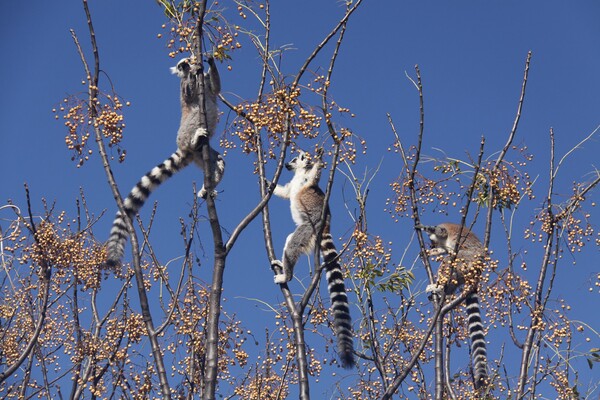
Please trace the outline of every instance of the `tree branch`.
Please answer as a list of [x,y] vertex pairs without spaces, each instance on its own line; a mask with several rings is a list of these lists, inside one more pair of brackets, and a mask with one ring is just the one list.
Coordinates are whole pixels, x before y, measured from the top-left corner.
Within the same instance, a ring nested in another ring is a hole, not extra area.
[[[0,384],[13,374],[28,357],[38,342],[39,337],[43,328],[49,300],[52,269],[44,257],[40,265],[39,279],[42,285],[40,289],[42,295],[39,315],[33,333],[23,351],[14,363],[6,368],[4,371],[0,372]],[[39,244],[38,238],[36,234],[36,229],[33,217],[31,211],[31,204],[28,186],[25,185],[26,194],[31,230],[34,235],[37,244]]]
[[[154,325],[145,288],[138,249],[139,247],[136,233],[131,220],[124,211],[123,202],[110,166],[101,133],[97,124],[93,124],[94,128],[95,139],[102,159],[105,172],[114,197],[129,233],[132,247],[132,261],[134,269],[140,306],[152,350],[154,361],[159,379],[163,398],[170,399],[170,386],[168,382],[162,354],[154,328]],[[83,0],[94,58],[94,70],[92,75],[73,29],[71,33],[87,74],[90,79],[88,87],[88,109],[93,120],[97,118],[96,100],[98,95],[99,73],[99,54],[94,30],[87,0]]]
[[507,141],[504,147],[500,153],[495,163],[495,168],[499,168],[498,167],[504,158],[510,147],[515,137],[522,110],[524,99],[529,70],[529,67],[532,55],[532,51],[529,51],[526,60],[521,92],[518,104],[517,112],[514,120],[512,128]]

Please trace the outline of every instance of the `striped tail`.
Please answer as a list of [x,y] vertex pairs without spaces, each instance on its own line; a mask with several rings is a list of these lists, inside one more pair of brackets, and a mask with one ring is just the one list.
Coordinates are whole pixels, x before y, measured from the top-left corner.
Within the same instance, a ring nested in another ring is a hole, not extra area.
[[487,354],[484,334],[484,330],[481,317],[479,305],[479,299],[476,293],[472,292],[466,297],[466,305],[468,320],[468,327],[471,344],[471,353],[474,383],[474,387],[478,390],[486,385],[487,377]]
[[[131,221],[144,204],[154,189],[177,172],[188,165],[193,161],[193,153],[176,150],[167,160],[155,167],[140,179],[140,180],[133,188],[123,203],[125,212]],[[117,213],[110,232],[110,236],[107,245],[107,266],[113,268],[119,265],[124,253],[124,248],[128,235],[127,227],[123,216],[119,211]]]
[[337,337],[337,350],[343,367],[347,369],[354,367],[354,352],[352,331],[351,318],[349,311],[349,305],[345,287],[344,280],[340,265],[337,260],[338,255],[330,233],[323,231],[321,243],[321,249],[325,264],[328,287],[333,315],[333,321],[335,333]]

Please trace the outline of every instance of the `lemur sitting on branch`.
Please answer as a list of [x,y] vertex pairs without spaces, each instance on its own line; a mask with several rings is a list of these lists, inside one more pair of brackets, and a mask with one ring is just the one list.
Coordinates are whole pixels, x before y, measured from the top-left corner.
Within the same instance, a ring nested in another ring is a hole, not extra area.
[[[443,254],[449,254],[443,259],[438,271],[437,284],[427,285],[426,292],[439,293],[443,290],[448,295],[452,294],[459,286],[464,285],[467,292],[466,305],[468,320],[468,328],[471,344],[471,353],[473,368],[474,385],[477,390],[486,385],[487,375],[487,354],[483,327],[481,318],[477,288],[478,283],[483,267],[486,252],[480,240],[467,228],[463,226],[461,234],[461,225],[450,223],[443,223],[436,226],[427,226],[419,225],[415,228],[425,231],[431,241],[432,247],[429,251],[429,255],[436,256]],[[454,253],[458,245],[458,252]],[[452,256],[456,256],[452,263]]]

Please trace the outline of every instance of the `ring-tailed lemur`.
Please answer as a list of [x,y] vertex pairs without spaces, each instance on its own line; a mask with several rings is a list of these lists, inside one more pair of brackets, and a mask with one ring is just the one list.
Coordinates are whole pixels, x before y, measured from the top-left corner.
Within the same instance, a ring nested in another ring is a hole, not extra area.
[[[203,160],[201,149],[204,141],[210,139],[215,132],[218,118],[217,97],[221,87],[219,74],[212,56],[208,60],[210,68],[203,76],[205,115],[200,108],[199,78],[200,67],[188,58],[181,59],[175,67],[171,67],[171,72],[180,78],[181,121],[177,136],[177,150],[166,160],[147,173],[133,188],[124,201],[124,209],[130,220],[139,211],[153,190],[174,174],[187,166],[193,161],[207,174],[208,169]],[[107,265],[113,267],[119,264],[124,252],[124,248],[128,233],[124,219],[120,212],[117,212],[107,244]],[[224,172],[225,164],[219,152],[209,146],[210,159],[212,166],[214,188],[221,181]],[[203,185],[197,196],[206,197],[207,191]],[[212,195],[217,195],[215,190]]]
[[283,262],[278,260],[273,261],[273,265],[281,267],[284,273],[275,275],[274,280],[277,284],[286,283],[292,279],[294,267],[301,253],[308,254],[313,250],[318,235],[322,228],[320,247],[324,262],[333,315],[333,322],[337,340],[337,349],[343,368],[351,368],[354,364],[354,354],[351,321],[347,296],[342,272],[338,259],[338,255],[331,236],[330,229],[331,214],[327,205],[325,211],[325,221],[321,220],[324,205],[325,195],[318,185],[323,165],[320,152],[316,162],[311,162],[306,153],[302,152],[298,156],[285,165],[287,169],[295,172],[292,180],[284,186],[277,185],[274,190],[275,195],[290,200],[292,218],[297,226],[296,230],[287,237],[283,253]]
[[450,223],[443,223],[436,226],[428,226],[418,225],[416,229],[422,229],[428,234],[433,248],[429,250],[429,255],[435,256],[443,254],[453,255],[458,241],[459,244],[454,264],[450,257],[445,257],[438,271],[438,283],[427,286],[426,291],[439,293],[443,289],[447,295],[454,293],[457,287],[464,284],[468,293],[465,301],[468,320],[468,328],[471,345],[474,383],[475,389],[479,389],[486,384],[487,376],[487,354],[484,333],[477,292],[477,285],[483,266],[483,260],[485,256],[485,250],[480,240],[468,228],[463,227],[460,240],[458,236],[462,225]]

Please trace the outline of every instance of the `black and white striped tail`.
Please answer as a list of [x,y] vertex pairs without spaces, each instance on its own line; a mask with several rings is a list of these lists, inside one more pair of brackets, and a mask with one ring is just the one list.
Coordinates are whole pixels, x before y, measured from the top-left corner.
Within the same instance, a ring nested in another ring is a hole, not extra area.
[[479,299],[476,293],[470,293],[466,299],[466,303],[468,322],[468,326],[471,345],[471,353],[474,383],[475,389],[480,389],[486,385],[487,376],[487,354],[484,333],[484,329],[481,317],[479,303]]
[[348,369],[354,367],[354,352],[352,331],[351,318],[349,311],[349,305],[345,287],[344,280],[340,265],[337,260],[338,255],[330,233],[323,233],[321,243],[321,249],[325,264],[327,280],[333,314],[333,321],[335,333],[337,337],[337,350],[343,367]]
[[[177,172],[188,165],[193,161],[193,153],[178,150],[170,156],[170,157],[143,176],[140,180],[133,188],[123,203],[125,212],[131,220],[142,207],[150,195],[158,186]],[[126,224],[122,214],[118,211],[117,213],[110,232],[110,236],[107,245],[107,265],[112,268],[119,266],[124,253],[124,248],[128,235]]]

